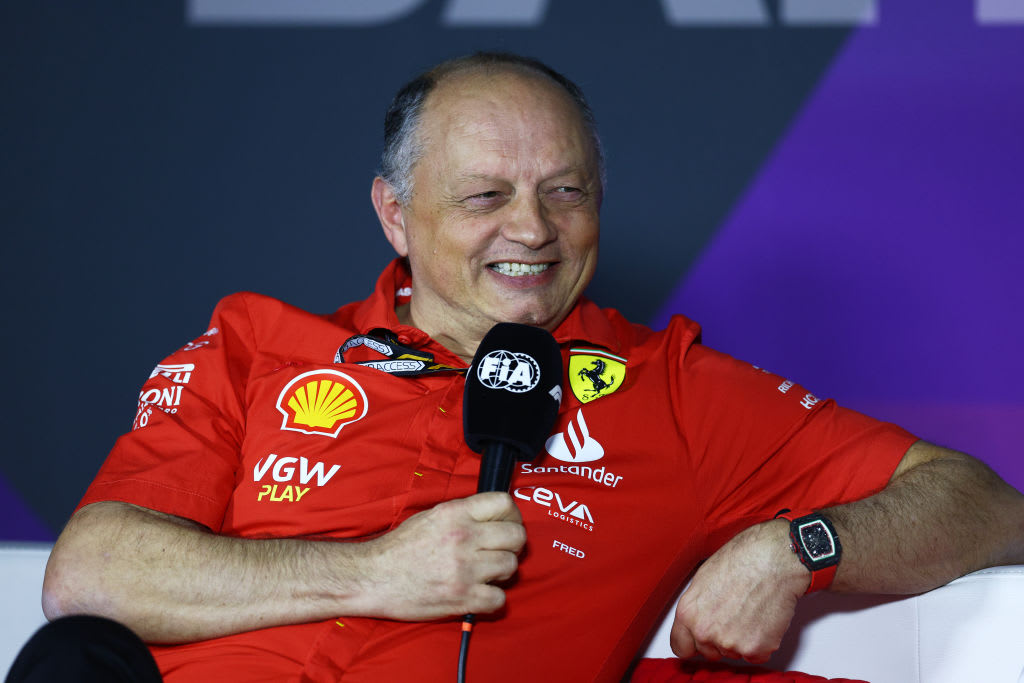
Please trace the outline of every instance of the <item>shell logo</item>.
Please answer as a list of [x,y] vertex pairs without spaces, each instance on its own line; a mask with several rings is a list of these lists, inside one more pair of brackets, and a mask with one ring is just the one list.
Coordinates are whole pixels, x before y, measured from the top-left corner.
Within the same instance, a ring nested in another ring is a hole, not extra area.
[[368,404],[364,391],[356,381],[344,373],[334,370],[318,370],[300,374],[291,380],[282,390],[277,401],[277,408],[284,418],[280,429],[310,434],[319,434],[336,438],[344,426],[362,419],[367,414]]

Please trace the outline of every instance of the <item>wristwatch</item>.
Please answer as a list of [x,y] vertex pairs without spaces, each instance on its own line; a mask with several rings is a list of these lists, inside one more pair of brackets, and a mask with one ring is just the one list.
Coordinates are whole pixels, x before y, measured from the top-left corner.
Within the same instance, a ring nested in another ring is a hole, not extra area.
[[797,555],[802,564],[811,572],[811,582],[806,592],[809,593],[827,588],[832,584],[842,553],[842,547],[835,529],[830,520],[822,514],[813,512],[801,512],[795,513],[789,510],[783,510],[775,516],[790,521],[790,532],[791,548]]

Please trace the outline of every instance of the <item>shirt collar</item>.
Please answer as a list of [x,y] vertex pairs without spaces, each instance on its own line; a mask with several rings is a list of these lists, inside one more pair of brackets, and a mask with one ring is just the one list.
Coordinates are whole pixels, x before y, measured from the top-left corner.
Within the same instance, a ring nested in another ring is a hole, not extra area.
[[[427,342],[429,338],[421,330],[400,324],[395,310],[396,306],[409,302],[412,290],[412,279],[403,258],[395,258],[382,272],[370,297],[358,304],[352,318],[353,324],[361,334],[377,328],[385,328],[394,332],[405,343],[419,345]],[[581,297],[563,322],[554,330],[553,335],[559,344],[564,345],[580,342],[600,346],[617,353],[625,351],[616,332],[615,327],[602,309],[585,297]]]

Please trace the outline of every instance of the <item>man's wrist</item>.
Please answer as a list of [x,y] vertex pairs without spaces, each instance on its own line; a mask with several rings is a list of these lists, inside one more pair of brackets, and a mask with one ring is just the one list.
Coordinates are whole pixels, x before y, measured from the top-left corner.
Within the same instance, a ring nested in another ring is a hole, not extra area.
[[808,591],[811,578],[810,574],[800,561],[796,553],[793,549],[789,533],[789,521],[779,518],[766,523],[773,528],[772,535],[776,539],[774,546],[778,551],[778,559],[780,571],[787,577],[786,581],[796,596],[803,595]]

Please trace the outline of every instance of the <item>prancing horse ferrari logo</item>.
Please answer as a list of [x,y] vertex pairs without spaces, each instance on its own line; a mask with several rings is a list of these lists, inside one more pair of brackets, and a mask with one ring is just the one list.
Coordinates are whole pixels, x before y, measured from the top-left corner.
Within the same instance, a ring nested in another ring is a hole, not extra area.
[[582,404],[611,394],[621,386],[625,375],[625,359],[599,349],[572,349],[569,361],[569,382],[574,394]]

